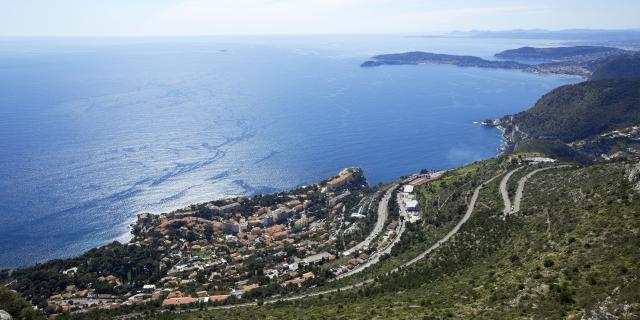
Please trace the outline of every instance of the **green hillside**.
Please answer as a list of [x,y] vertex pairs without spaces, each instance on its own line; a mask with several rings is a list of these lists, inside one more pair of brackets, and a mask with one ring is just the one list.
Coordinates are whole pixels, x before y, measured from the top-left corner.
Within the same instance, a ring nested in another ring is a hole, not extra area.
[[546,139],[553,139],[568,142],[640,123],[640,78],[624,80],[608,80],[588,82],[560,87],[545,95],[530,109],[514,116],[514,122],[518,124],[519,129],[530,137]]
[[532,108],[513,116],[507,116],[501,119],[499,125],[504,128],[504,134],[507,145],[506,151],[531,152],[538,152],[562,158],[583,162],[590,162],[604,157],[636,156],[640,150],[638,127],[640,123],[640,78],[590,81],[560,87],[543,96]]
[[[296,301],[247,307],[201,311],[178,315],[147,313],[147,318],[168,319],[280,319],[285,318],[308,319],[430,319],[453,318],[498,319],[568,319],[615,317],[621,319],[633,319],[640,316],[640,240],[640,197],[629,178],[631,165],[626,162],[609,162],[595,165],[552,169],[535,174],[527,183],[521,211],[504,220],[501,215],[503,207],[498,187],[502,176],[488,184],[482,190],[475,211],[470,219],[453,238],[423,260],[396,273],[377,276],[374,284],[360,288]],[[511,157],[482,162],[448,176],[450,182],[421,190],[427,199],[432,192],[450,192],[462,191],[454,203],[465,204],[470,198],[470,186],[475,186],[492,176],[515,168],[515,159]],[[381,264],[390,264],[406,259],[404,252],[410,252],[413,245],[408,245]],[[420,238],[421,228],[412,228],[405,238],[410,244],[417,239],[433,243],[428,237]],[[536,169],[540,165],[529,165],[512,180]],[[456,212],[435,214],[436,217],[460,217]],[[447,207],[444,211],[457,210],[457,205]],[[467,181],[462,186],[454,181]]]
[[640,54],[633,55],[626,55],[614,57],[609,59],[595,70],[590,79],[593,80],[616,79],[623,78],[636,78],[640,77]]
[[31,303],[30,303],[17,293],[6,288],[0,286],[0,310],[3,310],[11,315],[15,319],[22,319],[26,320],[37,319],[44,319],[44,316],[32,309]]

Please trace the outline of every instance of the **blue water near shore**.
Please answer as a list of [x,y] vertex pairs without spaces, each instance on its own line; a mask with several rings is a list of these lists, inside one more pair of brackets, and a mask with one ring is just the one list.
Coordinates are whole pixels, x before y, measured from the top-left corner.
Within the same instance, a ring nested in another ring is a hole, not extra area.
[[383,37],[257,37],[166,39],[0,39],[0,268],[22,266],[60,257],[69,257],[114,240],[128,238],[128,225],[139,211],[161,212],[222,197],[284,190],[330,177],[346,166],[362,166],[370,183],[386,182],[424,168],[439,170],[494,156],[500,143],[499,130],[482,128],[474,122],[524,110],[550,89],[576,80],[517,72],[434,65],[359,68],[359,64],[374,54],[412,50],[420,50],[489,57],[495,52],[524,45],[548,43],[513,40]]

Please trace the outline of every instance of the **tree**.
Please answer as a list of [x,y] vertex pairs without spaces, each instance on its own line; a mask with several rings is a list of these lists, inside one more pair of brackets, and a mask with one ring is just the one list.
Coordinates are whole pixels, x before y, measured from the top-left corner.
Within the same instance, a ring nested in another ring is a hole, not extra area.
[[7,311],[10,314],[17,319],[24,319],[28,320],[35,319],[43,319],[42,315],[33,310],[32,305],[21,296],[17,293],[9,290],[5,288],[0,288],[0,309]]

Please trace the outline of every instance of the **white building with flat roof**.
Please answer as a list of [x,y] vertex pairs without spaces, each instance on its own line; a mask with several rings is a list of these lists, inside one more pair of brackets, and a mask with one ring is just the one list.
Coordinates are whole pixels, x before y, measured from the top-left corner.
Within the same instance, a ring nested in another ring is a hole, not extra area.
[[409,200],[405,202],[405,206],[407,211],[417,211],[418,205],[418,201],[416,200]]

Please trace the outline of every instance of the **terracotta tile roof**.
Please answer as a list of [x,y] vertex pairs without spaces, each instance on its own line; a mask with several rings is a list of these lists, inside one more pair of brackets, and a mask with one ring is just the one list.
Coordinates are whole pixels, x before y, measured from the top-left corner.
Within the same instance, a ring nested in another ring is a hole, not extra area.
[[221,302],[226,300],[231,296],[229,295],[212,295],[214,296],[209,296],[209,301],[212,302]]
[[197,301],[195,298],[189,297],[181,297],[177,298],[164,299],[163,304],[162,302],[163,306],[172,305],[182,305],[195,303]]
[[177,298],[179,297],[183,297],[183,293],[180,291],[174,291],[168,294],[167,299]]

